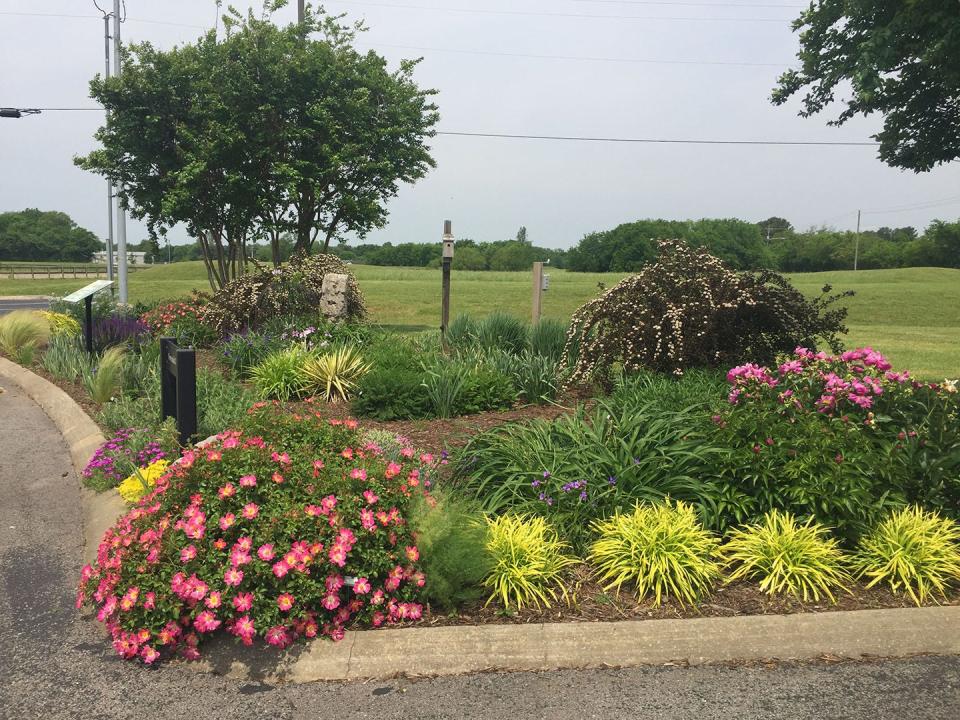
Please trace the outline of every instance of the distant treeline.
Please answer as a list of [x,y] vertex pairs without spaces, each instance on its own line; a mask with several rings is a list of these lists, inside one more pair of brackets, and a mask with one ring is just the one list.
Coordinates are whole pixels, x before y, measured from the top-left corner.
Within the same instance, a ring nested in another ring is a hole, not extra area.
[[[633,272],[656,256],[656,238],[680,238],[695,246],[703,246],[736,269],[767,268],[788,272],[809,272],[853,269],[857,243],[856,232],[822,229],[798,232],[783,218],[771,218],[760,223],[750,223],[735,219],[708,219],[693,221],[646,220],[621,225],[611,230],[592,233],[586,236],[567,255],[567,266],[571,271],[592,272]],[[862,269],[873,269],[924,266],[960,267],[960,221],[952,223],[937,220],[931,223],[921,236],[913,227],[887,228],[860,232],[857,266]]]

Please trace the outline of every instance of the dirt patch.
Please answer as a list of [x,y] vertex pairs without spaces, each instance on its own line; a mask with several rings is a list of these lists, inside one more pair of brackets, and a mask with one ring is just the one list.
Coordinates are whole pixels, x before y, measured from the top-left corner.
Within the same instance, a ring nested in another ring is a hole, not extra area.
[[[480,602],[464,607],[453,614],[430,608],[426,610],[421,625],[436,626],[502,624],[523,624],[557,622],[610,622],[624,620],[669,619],[758,615],[776,615],[876,609],[916,607],[908,596],[894,594],[886,588],[867,588],[861,583],[850,583],[849,592],[838,591],[835,603],[824,597],[818,602],[804,602],[791,596],[764,594],[755,583],[740,582],[719,586],[696,606],[685,606],[674,600],[667,600],[658,607],[649,599],[640,603],[628,589],[605,591],[588,566],[579,564],[570,574],[567,589],[569,601],[558,600],[551,608],[531,609],[507,613],[495,602],[486,607]],[[955,589],[942,604],[960,606],[960,590]]]

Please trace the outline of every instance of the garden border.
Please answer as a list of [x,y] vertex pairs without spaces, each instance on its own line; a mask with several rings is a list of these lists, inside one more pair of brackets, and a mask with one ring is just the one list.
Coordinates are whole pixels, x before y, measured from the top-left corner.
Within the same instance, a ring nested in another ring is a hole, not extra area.
[[[679,619],[429,627],[350,631],[339,644],[320,639],[276,654],[240,647],[225,639],[209,642],[202,660],[183,665],[237,679],[276,682],[381,679],[402,675],[419,676],[451,675],[492,670],[525,671],[669,664],[698,664],[765,659],[795,660],[831,656],[857,659],[866,656],[892,657],[919,654],[960,654],[960,606],[944,606],[814,613]],[[104,438],[97,426],[69,396],[53,384],[5,358],[0,358],[0,373],[19,385],[48,415],[66,440],[77,476]],[[99,494],[83,488],[85,558],[94,553],[103,533],[126,509],[117,492]]]

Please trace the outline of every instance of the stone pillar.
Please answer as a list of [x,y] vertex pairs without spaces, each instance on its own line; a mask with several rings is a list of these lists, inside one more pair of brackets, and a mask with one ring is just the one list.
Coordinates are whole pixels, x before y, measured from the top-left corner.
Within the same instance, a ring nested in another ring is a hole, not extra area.
[[324,275],[321,287],[321,293],[320,308],[323,315],[328,318],[335,319],[346,318],[348,310],[349,276],[345,274],[329,273]]

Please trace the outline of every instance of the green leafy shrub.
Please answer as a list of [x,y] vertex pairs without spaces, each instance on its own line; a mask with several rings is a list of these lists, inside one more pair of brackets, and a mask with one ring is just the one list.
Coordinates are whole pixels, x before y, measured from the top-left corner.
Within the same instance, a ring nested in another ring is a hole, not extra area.
[[844,557],[835,539],[829,537],[828,529],[810,519],[801,525],[792,514],[773,510],[766,514],[762,522],[733,530],[721,551],[730,572],[727,577],[727,582],[743,579],[759,579],[760,589],[769,594],[789,593],[806,602],[810,600],[819,601],[822,595],[835,601],[833,589],[842,589],[849,577],[844,568]]
[[303,368],[310,357],[310,353],[297,344],[270,353],[264,360],[250,371],[251,380],[261,398],[285,401],[303,396],[308,391],[309,383]]
[[906,592],[918,606],[935,595],[944,596],[949,586],[960,581],[960,527],[955,521],[941,517],[935,512],[926,512],[915,506],[895,511],[862,539],[853,557],[853,566],[858,578],[869,579],[868,588],[882,583],[895,592]]
[[[227,378],[215,371],[199,368],[197,374],[198,434],[200,438],[205,438],[238,426],[239,422],[246,416],[248,410],[257,400],[256,395],[243,385]],[[154,413],[160,404],[155,404]]]
[[49,325],[43,317],[31,311],[23,310],[15,310],[0,317],[0,349],[19,363],[23,365],[32,365],[37,350],[48,342],[51,333]]
[[318,356],[309,357],[302,367],[308,391],[329,402],[339,402],[348,400],[355,390],[359,379],[369,371],[370,365],[365,362],[357,350],[351,346],[342,346],[336,349]]
[[432,404],[423,386],[424,373],[420,368],[407,366],[381,367],[374,365],[370,371],[359,379],[356,392],[351,401],[351,412],[360,417],[386,421],[402,419],[416,419],[427,418],[432,415]]
[[122,346],[112,346],[91,362],[90,370],[85,373],[83,378],[86,389],[92,400],[101,405],[108,402],[122,390],[124,367],[126,360],[126,349]]
[[327,254],[310,256],[296,255],[286,266],[249,273],[229,283],[213,296],[206,308],[205,320],[221,338],[247,329],[258,330],[271,320],[318,317],[323,277],[329,273],[348,275],[347,314],[351,321],[361,321],[366,313],[361,292],[354,276],[340,258]]
[[467,415],[490,410],[498,410],[511,408],[518,396],[510,378],[480,366],[465,368],[465,378],[459,397],[459,402],[454,404],[454,415]]
[[235,432],[225,433],[202,449],[188,449],[135,508],[104,535],[95,564],[82,569],[77,606],[89,603],[109,629],[115,649],[122,657],[151,663],[176,653],[195,660],[199,643],[220,628],[248,645],[260,638],[278,648],[286,648],[299,637],[325,636],[341,640],[346,627],[376,627],[420,618],[422,610],[419,601],[425,579],[418,565],[420,554],[406,518],[412,493],[407,480],[414,474],[426,478],[429,469],[412,460],[393,466],[373,452],[358,452],[359,434],[337,425],[328,442],[298,451]]
[[482,514],[476,506],[452,491],[436,491],[430,496],[418,496],[413,503],[410,515],[410,524],[421,552],[421,565],[426,577],[424,596],[431,604],[448,609],[454,609],[466,602],[478,600],[483,594],[482,582],[490,570],[490,558],[485,549],[487,527]]
[[506,609],[522,609],[529,606],[548,607],[561,596],[566,599],[567,594],[563,579],[564,570],[578,561],[568,553],[568,546],[562,541],[549,523],[542,517],[508,514],[488,520],[486,548],[491,560],[491,569],[483,584],[491,591],[487,604],[497,599]]
[[630,514],[617,512],[611,517],[593,525],[600,538],[591,545],[589,560],[597,569],[606,589],[619,588],[625,583],[634,585],[639,601],[651,595],[656,606],[664,599],[672,596],[683,604],[692,604],[709,591],[719,576],[719,567],[714,558],[719,543],[716,538],[702,527],[692,506],[682,502],[672,503],[668,501],[652,505],[638,503]]
[[568,347],[575,342],[580,346],[569,382],[582,383],[597,381],[607,384],[618,367],[633,372],[644,369],[676,374],[695,367],[726,367],[744,361],[767,362],[799,345],[815,347],[819,339],[839,350],[846,308],[830,308],[832,302],[842,296],[828,296],[829,286],[818,300],[809,301],[782,276],[768,271],[736,273],[703,249],[692,249],[681,241],[660,241],[660,258],[575,311],[568,333]]
[[465,356],[465,361],[473,363],[479,368],[485,368],[511,380],[514,390],[512,401],[519,395],[528,403],[537,404],[551,401],[556,395],[558,383],[557,378],[558,364],[550,358],[527,351],[517,355],[501,350],[474,350],[472,354]]
[[553,319],[543,319],[529,329],[529,349],[536,356],[552,360],[554,364],[559,365],[564,357],[567,327],[563,322]]

